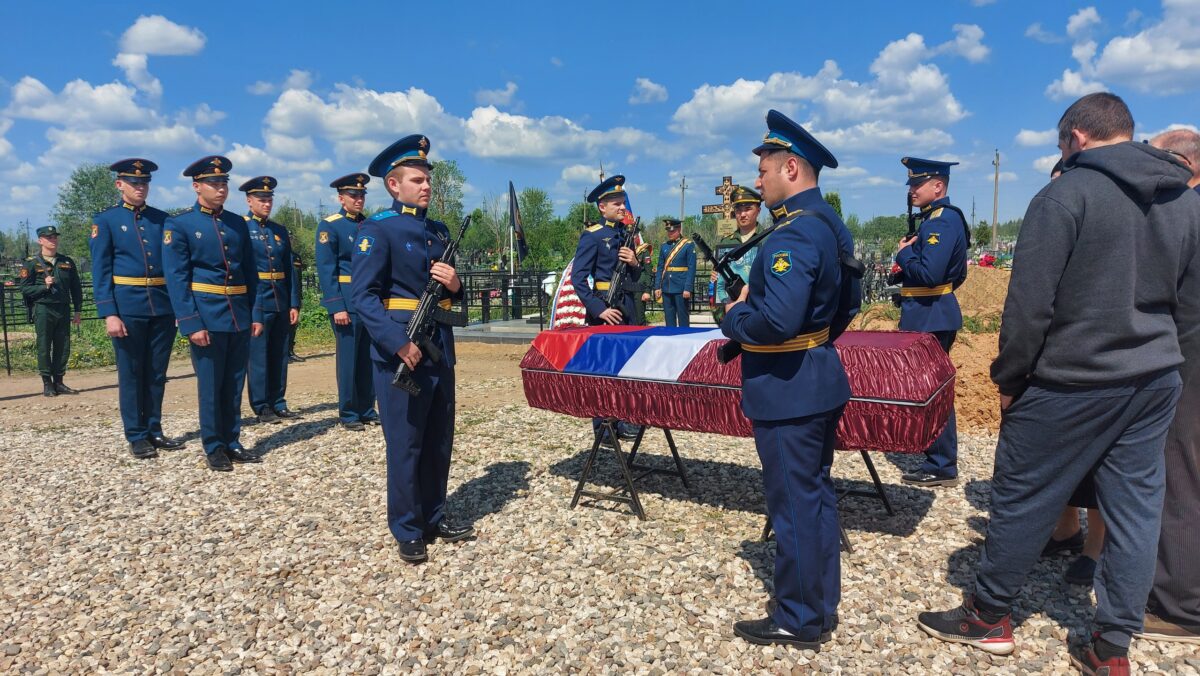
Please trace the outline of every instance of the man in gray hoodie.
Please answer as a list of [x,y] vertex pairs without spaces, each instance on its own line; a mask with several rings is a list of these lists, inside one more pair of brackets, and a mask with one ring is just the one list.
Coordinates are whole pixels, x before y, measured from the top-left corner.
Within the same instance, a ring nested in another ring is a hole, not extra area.
[[992,483],[991,517],[974,588],[958,609],[919,614],[919,627],[936,638],[975,646],[996,655],[1014,651],[1010,610],[1071,492],[1093,467],[1098,500],[1108,531],[1094,583],[1097,604],[1092,641],[1071,648],[1072,661],[1085,673],[1128,673],[1127,651],[1132,633],[1140,631],[1145,601],[1153,579],[1164,488],[1163,448],[1181,389],[1179,336],[1199,299],[1181,294],[1200,273],[1193,261],[1200,246],[1200,196],[1188,188],[1189,173],[1165,151],[1132,141],[1133,119],[1123,101],[1112,93],[1086,95],[1066,110],[1057,127],[1066,171],[1031,200],[1020,232],[1001,328],[999,351],[990,373],[1000,392],[1002,419]]

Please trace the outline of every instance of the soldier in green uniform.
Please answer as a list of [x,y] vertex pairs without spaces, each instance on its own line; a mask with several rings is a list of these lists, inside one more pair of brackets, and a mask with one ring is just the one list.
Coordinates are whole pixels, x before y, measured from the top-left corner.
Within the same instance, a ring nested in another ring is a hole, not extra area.
[[82,291],[78,268],[73,260],[57,251],[59,233],[55,226],[42,226],[36,231],[41,249],[38,254],[27,258],[20,270],[20,287],[26,302],[32,306],[37,340],[38,367],[44,384],[43,396],[55,396],[59,394],[76,394],[77,391],[65,385],[63,380],[70,351],[70,324],[79,325],[81,321]]
[[654,269],[651,263],[651,245],[647,242],[638,246],[635,253],[642,266],[642,271],[637,283],[637,294],[635,294],[634,324],[643,326],[648,324],[646,313],[647,305],[651,300],[654,287]]
[[[746,186],[735,186],[732,196],[733,215],[737,223],[737,230],[719,241],[716,250],[718,257],[724,252],[741,245],[758,233],[758,221],[761,208],[761,195]],[[718,324],[724,319],[725,305],[731,301],[725,287],[725,283],[714,270],[711,279],[716,285],[716,304],[713,309],[713,315]],[[730,265],[744,281],[748,281],[749,273],[757,253],[757,248],[748,252],[741,258]]]

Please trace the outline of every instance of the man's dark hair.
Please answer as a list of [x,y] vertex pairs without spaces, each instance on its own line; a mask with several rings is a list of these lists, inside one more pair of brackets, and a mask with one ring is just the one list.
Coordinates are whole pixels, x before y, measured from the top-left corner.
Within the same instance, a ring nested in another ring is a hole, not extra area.
[[1064,112],[1058,124],[1059,140],[1063,142],[1070,140],[1072,130],[1077,129],[1098,140],[1107,140],[1119,137],[1132,137],[1135,122],[1125,102],[1117,95],[1105,92],[1088,94],[1075,102]]

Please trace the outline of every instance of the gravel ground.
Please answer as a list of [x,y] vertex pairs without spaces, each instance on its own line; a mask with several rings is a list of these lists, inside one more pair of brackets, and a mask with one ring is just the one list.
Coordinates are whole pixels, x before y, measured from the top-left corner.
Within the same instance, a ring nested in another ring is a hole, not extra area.
[[[874,457],[898,514],[889,518],[878,502],[850,497],[841,513],[855,550],[844,555],[840,629],[820,653],[751,645],[732,636],[732,621],[760,617],[770,592],[773,545],[758,541],[763,518],[760,471],[750,440],[678,433],[694,493],[669,476],[646,479],[641,494],[651,520],[640,522],[622,506],[567,508],[590,436],[587,422],[529,409],[520,401],[471,407],[459,413],[449,506],[458,521],[474,522],[479,537],[466,543],[432,546],[429,564],[413,567],[400,562],[384,520],[384,452],[379,428],[352,434],[334,426],[336,410],[327,401],[293,396],[291,402],[305,417],[289,424],[247,426],[243,437],[267,453],[266,462],[221,476],[204,469],[198,441],[150,462],[135,461],[125,453],[117,422],[16,422],[0,432],[0,531],[0,672],[405,673],[617,672],[622,673],[1072,673],[1064,645],[1087,629],[1092,595],[1061,581],[1068,557],[1039,563],[1018,609],[1018,652],[1007,659],[931,640],[915,627],[916,612],[954,605],[971,579],[985,523],[994,438],[962,435],[963,486],[936,492],[900,486],[898,477],[915,459]],[[1139,673],[1197,674],[1200,658],[1194,646],[1136,641],[1131,656]],[[478,401],[493,391],[512,391],[511,379],[460,383],[460,391]],[[866,481],[867,474],[857,454],[841,454],[834,473],[844,481]],[[661,437],[648,443],[648,461],[670,461]],[[170,420],[174,430],[197,429],[195,415]],[[603,458],[601,483],[613,481],[610,458]]]

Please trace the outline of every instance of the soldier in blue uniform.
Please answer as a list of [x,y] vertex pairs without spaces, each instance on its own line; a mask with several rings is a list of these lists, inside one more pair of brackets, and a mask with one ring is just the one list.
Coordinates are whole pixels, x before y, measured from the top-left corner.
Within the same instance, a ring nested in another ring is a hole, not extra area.
[[158,449],[174,450],[183,447],[183,442],[164,436],[161,424],[161,413],[168,365],[175,336],[175,319],[166,285],[162,251],[163,227],[167,214],[146,204],[153,172],[159,169],[155,163],[141,158],[131,158],[113,163],[109,168],[116,173],[115,184],[122,202],[94,215],[90,243],[93,288],[98,316],[105,318],[106,332],[112,339],[117,365],[119,403],[124,432],[132,455],[137,459],[156,458]]
[[[958,163],[904,157],[901,161],[908,169],[908,188],[914,206],[920,209],[921,226],[914,237],[901,239],[895,260],[902,280],[900,329],[932,333],[948,354],[963,322],[958,302],[953,291],[966,280],[969,239],[963,214],[947,198],[950,167]],[[958,482],[956,417],[952,409],[946,427],[926,452],[926,460],[916,471],[904,474],[901,480],[907,484],[922,486],[955,486]]]
[[[454,526],[445,517],[446,493],[453,441],[455,404],[454,340],[451,327],[442,325],[432,338],[444,355],[435,363],[407,338],[406,325],[431,277],[443,284],[451,296],[441,301],[444,308],[463,295],[462,285],[451,262],[439,261],[451,237],[445,224],[426,218],[431,192],[428,138],[411,134],[388,147],[371,162],[370,175],[384,179],[386,189],[394,200],[391,207],[365,221],[355,242],[350,286],[352,303],[370,336],[373,377],[380,404],[387,457],[387,520],[403,560],[415,564],[427,560],[426,543],[440,539],[449,543],[466,539],[475,532],[471,526]],[[416,396],[390,384],[402,360],[411,368],[421,390]]]
[[655,295],[662,300],[666,326],[671,327],[678,326],[687,328],[690,324],[690,304],[696,269],[696,255],[694,246],[691,240],[682,238],[681,228],[682,224],[678,219],[666,218],[663,221],[668,240],[660,246],[658,265],[655,279],[656,285]]
[[[637,282],[641,269],[634,250],[620,245],[626,234],[623,220],[627,214],[623,175],[614,175],[604,181],[591,191],[586,200],[596,204],[601,216],[601,222],[585,228],[578,243],[572,270],[572,278],[575,290],[586,311],[586,320],[589,325],[629,325],[635,322]],[[627,264],[626,289],[619,297],[615,307],[608,307],[605,300],[611,290],[611,281],[619,259]],[[624,438],[633,438],[637,432],[636,427],[621,422],[618,433]],[[602,418],[593,419],[594,433],[599,433]],[[601,444],[612,444],[606,434]]]
[[379,416],[375,408],[376,393],[372,380],[369,336],[350,300],[351,269],[354,251],[353,246],[364,218],[362,210],[370,177],[361,172],[340,177],[329,184],[337,190],[342,209],[319,222],[316,234],[315,257],[317,275],[322,292],[322,305],[328,311],[336,343],[336,375],[339,403],[339,417],[342,428],[361,432],[366,424],[379,424]]
[[259,176],[245,182],[238,188],[245,193],[250,212],[245,218],[257,265],[257,295],[253,320],[264,325],[262,334],[251,339],[250,346],[248,388],[251,407],[260,422],[277,424],[296,415],[287,408],[285,397],[291,327],[299,321],[299,284],[295,272],[290,236],[283,226],[269,219],[277,180],[269,176]]
[[728,305],[720,328],[726,336],[742,343],[743,411],[752,422],[756,446],[761,460],[768,512],[777,540],[774,581],[777,600],[767,618],[734,623],[735,634],[755,644],[781,644],[817,650],[836,627],[840,588],[839,532],[835,490],[830,475],[838,420],[850,395],[848,380],[833,343],[859,308],[859,286],[843,262],[853,257],[853,241],[845,225],[823,198],[817,182],[821,167],[837,167],[837,160],[817,140],[783,114],[773,110],[766,116],[769,132],[754,152],[760,157],[757,188],[770,209],[776,226],[761,247],[741,296]]
[[240,411],[251,336],[262,334],[262,324],[253,320],[258,290],[255,257],[245,218],[223,209],[227,196],[231,161],[222,156],[209,156],[194,162],[182,174],[190,178],[198,199],[193,207],[166,219],[162,240],[165,275],[180,334],[188,337],[198,390],[200,431],[208,467],[215,471],[232,471],[232,463],[260,463],[262,457],[245,449],[240,440]]

